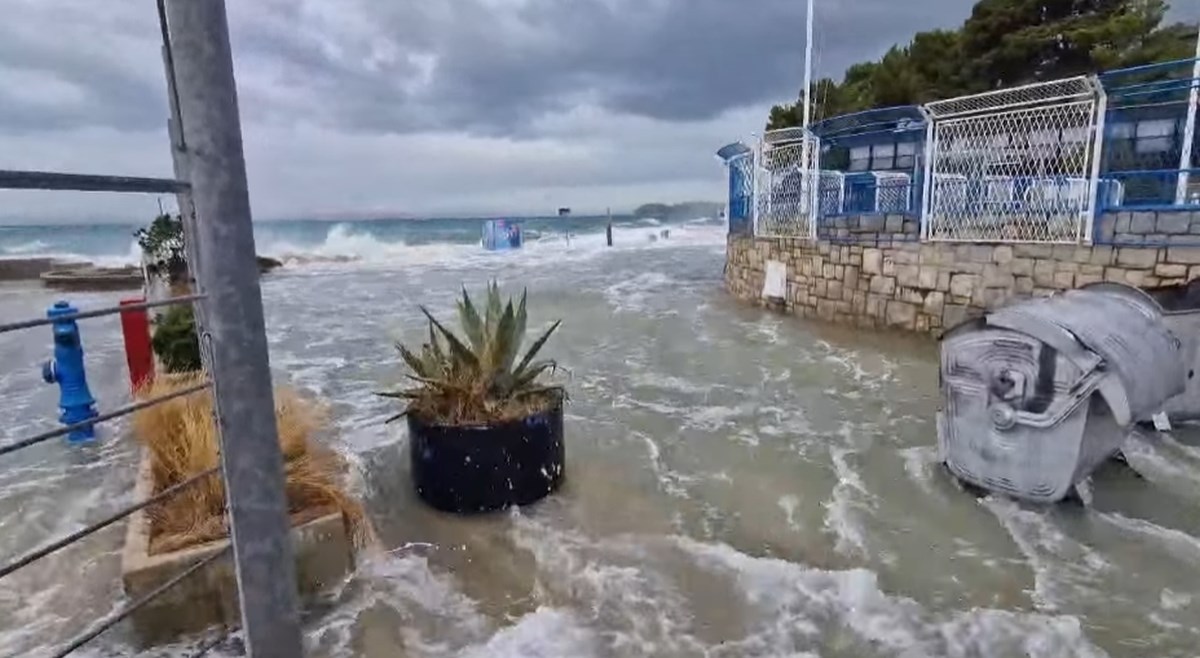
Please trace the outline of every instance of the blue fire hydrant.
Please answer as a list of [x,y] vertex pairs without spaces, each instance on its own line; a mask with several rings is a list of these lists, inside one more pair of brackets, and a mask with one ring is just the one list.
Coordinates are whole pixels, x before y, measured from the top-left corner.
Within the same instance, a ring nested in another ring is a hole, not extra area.
[[[59,301],[47,311],[47,316],[53,320],[54,359],[43,364],[43,379],[48,383],[58,383],[60,387],[60,422],[66,425],[81,423],[97,416],[94,399],[87,384],[81,340],[77,323],[71,316],[79,311],[65,301]],[[95,427],[90,424],[68,433],[68,440],[73,443],[90,441],[95,438]]]

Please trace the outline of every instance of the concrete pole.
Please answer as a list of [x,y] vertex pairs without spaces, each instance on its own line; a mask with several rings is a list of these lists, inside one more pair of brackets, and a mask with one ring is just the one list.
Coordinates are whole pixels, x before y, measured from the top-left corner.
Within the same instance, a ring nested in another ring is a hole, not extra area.
[[228,505],[244,633],[249,656],[253,658],[294,658],[302,655],[294,561],[284,483],[283,459],[279,447],[268,353],[226,13],[223,0],[166,0],[183,140],[188,148],[187,166],[196,215],[201,291],[208,296],[204,301],[206,328],[200,342],[208,348]]

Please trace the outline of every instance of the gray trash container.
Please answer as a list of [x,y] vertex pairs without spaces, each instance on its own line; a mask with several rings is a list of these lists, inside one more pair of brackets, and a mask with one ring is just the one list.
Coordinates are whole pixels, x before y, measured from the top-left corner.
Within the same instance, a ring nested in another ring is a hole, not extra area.
[[1055,502],[1066,496],[1074,486],[1120,448],[1132,423],[1161,411],[1166,401],[1184,390],[1186,366],[1182,359],[1180,341],[1168,330],[1160,306],[1134,289],[1112,284],[1103,288],[1070,291],[1045,299],[1023,301],[957,327],[943,336],[941,348],[941,407],[937,424],[940,457],[955,476],[978,487],[1032,501]]
[[1163,408],[1172,422],[1200,419],[1200,372],[1200,278],[1186,286],[1156,289],[1151,293],[1125,285],[1113,283],[1098,283],[1085,286],[1084,290],[1099,291],[1128,296],[1152,308],[1161,315],[1166,326],[1181,342],[1181,359],[1186,371],[1184,391],[1164,402]]

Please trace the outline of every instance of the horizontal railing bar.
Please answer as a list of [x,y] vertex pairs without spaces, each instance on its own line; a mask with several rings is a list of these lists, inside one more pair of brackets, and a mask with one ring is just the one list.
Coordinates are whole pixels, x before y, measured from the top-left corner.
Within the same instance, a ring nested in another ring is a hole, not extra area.
[[28,447],[38,444],[50,439],[68,434],[73,431],[87,428],[95,424],[130,414],[166,401],[203,390],[211,386],[211,381],[206,381],[153,398],[136,402],[99,415],[93,418],[81,422],[63,426],[26,439],[20,440],[0,447],[0,456]]
[[154,599],[177,585],[185,579],[228,553],[233,544],[228,544],[222,549],[203,559],[147,594],[100,621],[96,626],[80,635],[65,648],[54,654],[52,658],[63,658],[93,639]]
[[1102,80],[1106,80],[1117,76],[1157,69],[1177,67],[1183,65],[1191,65],[1196,61],[1195,57],[1149,64],[1114,70],[1102,73],[1098,77]]
[[1195,173],[1200,172],[1200,168],[1188,168],[1186,169],[1155,169],[1133,170],[1114,170],[1101,173],[1101,177],[1120,177],[1143,176],[1159,175],[1164,176],[1175,176],[1180,173]]
[[63,315],[52,318],[46,317],[12,323],[0,324],[0,333],[42,326],[50,325],[56,322],[100,317],[130,311],[143,310],[166,306],[189,303],[205,299],[205,294],[184,295],[161,300],[101,308]]
[[35,171],[0,170],[0,189],[26,189],[68,191],[145,193],[174,194],[189,191],[190,183],[173,179],[106,175],[78,174]]
[[130,506],[80,530],[40,548],[5,566],[0,569],[0,579],[43,557],[55,552],[140,510],[169,498],[184,489],[207,477],[217,474],[220,467],[213,467],[174,485],[143,501]]

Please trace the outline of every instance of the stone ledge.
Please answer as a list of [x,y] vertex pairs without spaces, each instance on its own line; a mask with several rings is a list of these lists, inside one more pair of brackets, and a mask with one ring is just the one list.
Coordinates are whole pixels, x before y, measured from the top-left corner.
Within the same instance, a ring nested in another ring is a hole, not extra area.
[[[231,553],[202,568],[132,614],[130,619],[139,641],[146,645],[170,642],[186,634],[198,632],[215,625],[240,626],[240,614],[233,557]],[[341,580],[355,568],[354,547],[344,519],[339,511],[317,517],[292,528],[291,535],[296,564],[297,584],[302,597],[310,597]],[[122,579],[126,595],[133,599],[140,598],[197,563],[226,548],[230,542],[227,538],[166,553],[150,554],[150,517],[145,508],[132,514],[127,526],[125,545],[122,552]],[[148,453],[143,452],[134,493],[134,500],[145,500],[153,495],[153,480]]]

